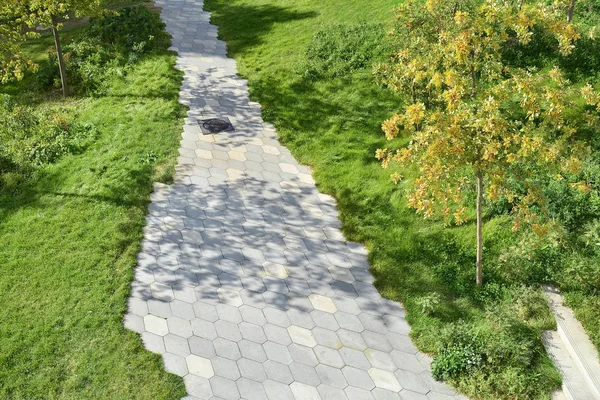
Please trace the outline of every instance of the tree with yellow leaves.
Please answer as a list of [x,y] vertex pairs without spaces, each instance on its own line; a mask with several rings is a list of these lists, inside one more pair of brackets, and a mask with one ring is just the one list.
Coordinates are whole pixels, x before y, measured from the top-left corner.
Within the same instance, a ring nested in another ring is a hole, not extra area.
[[[20,48],[20,43],[25,40],[26,36],[24,32],[23,25],[18,23],[4,10],[0,9],[0,83],[4,84],[11,80],[15,79],[19,80],[23,78],[25,71],[30,70],[35,70],[35,64],[23,54]],[[12,0],[7,0],[7,8]]]
[[[559,179],[578,171],[588,148],[575,139],[577,128],[567,112],[576,108],[575,101],[583,95],[590,104],[599,104],[600,100],[589,86],[581,94],[574,89],[558,68],[543,72],[513,68],[504,63],[502,49],[519,43],[526,44],[533,40],[535,27],[553,36],[561,53],[568,56],[579,36],[573,25],[565,22],[560,9],[540,3],[515,3],[486,0],[482,2],[458,2],[454,0],[429,0],[424,3],[407,3],[398,9],[396,26],[392,34],[399,46],[391,62],[376,67],[375,72],[383,85],[408,97],[408,106],[384,122],[382,128],[389,141],[403,134],[410,137],[410,142],[400,149],[378,149],[377,156],[385,169],[394,163],[417,165],[419,172],[408,194],[408,205],[426,218],[442,215],[446,223],[462,224],[467,220],[468,192],[475,188],[477,233],[476,284],[481,285],[483,281],[483,242],[482,221],[484,196],[492,200],[504,197],[512,204],[516,228],[526,222],[541,236],[548,228],[543,215],[544,199],[535,175],[536,170],[550,172]],[[511,190],[510,180],[519,180],[524,191]],[[395,172],[391,177],[396,183],[405,178]],[[597,125],[596,113],[588,121]]]
[[[18,41],[22,38],[25,27],[29,28],[28,37],[38,36],[35,30],[39,27],[51,29],[54,37],[61,78],[63,93],[66,97],[68,93],[66,70],[59,31],[63,26],[63,22],[73,16],[78,17],[99,15],[101,9],[101,0],[3,0],[0,4],[0,16],[6,16],[18,30],[0,29],[0,54],[5,46],[7,52],[14,51]],[[24,64],[19,52],[17,57],[7,57],[6,72],[4,66],[0,73],[0,77],[6,73],[7,79],[11,76],[21,78]]]

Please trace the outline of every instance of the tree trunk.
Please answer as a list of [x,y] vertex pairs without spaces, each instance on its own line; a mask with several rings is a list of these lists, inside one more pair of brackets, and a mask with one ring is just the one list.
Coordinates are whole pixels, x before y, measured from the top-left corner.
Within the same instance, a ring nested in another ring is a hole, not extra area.
[[571,0],[571,2],[570,6],[568,10],[567,21],[567,23],[571,23],[571,22],[573,18],[574,11],[576,0]]
[[483,174],[480,168],[478,168],[477,173],[477,205],[476,209],[477,217],[477,249],[476,272],[476,283],[479,287],[483,282],[483,244],[482,221],[482,209],[483,187]]
[[66,69],[59,33],[57,29],[58,22],[53,16],[52,21],[52,29],[54,37],[58,60],[62,86],[63,94],[66,97],[68,94],[68,87],[67,82]]

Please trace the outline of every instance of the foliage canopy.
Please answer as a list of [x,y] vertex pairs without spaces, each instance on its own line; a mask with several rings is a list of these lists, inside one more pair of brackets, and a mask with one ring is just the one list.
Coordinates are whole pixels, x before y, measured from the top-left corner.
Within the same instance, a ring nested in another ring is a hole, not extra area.
[[[393,35],[399,47],[391,62],[377,67],[376,73],[382,83],[392,90],[405,94],[410,103],[381,126],[388,141],[403,135],[411,137],[408,145],[395,149],[379,149],[376,154],[385,169],[392,163],[416,164],[419,172],[408,195],[409,206],[426,217],[442,215],[447,223],[463,224],[467,219],[470,194],[477,182],[478,270],[481,262],[481,208],[484,196],[493,201],[503,197],[512,203],[516,229],[526,222],[541,236],[550,228],[545,217],[545,202],[537,174],[550,172],[558,179],[567,179],[577,174],[589,150],[583,141],[576,140],[580,122],[570,117],[572,111],[581,108],[581,103],[598,104],[597,95],[589,85],[579,92],[557,67],[543,71],[509,66],[502,58],[503,48],[531,42],[537,29],[552,35],[561,54],[569,55],[580,36],[572,24],[565,22],[560,8],[537,2],[516,4],[491,0],[458,3],[447,0],[429,0],[424,4],[407,3],[398,9]],[[587,109],[586,123],[598,127],[598,114]],[[572,182],[583,190],[588,190],[585,182]],[[397,182],[405,178],[394,172],[392,179]],[[521,183],[519,191],[509,183],[515,180]],[[476,280],[481,283],[479,272]]]

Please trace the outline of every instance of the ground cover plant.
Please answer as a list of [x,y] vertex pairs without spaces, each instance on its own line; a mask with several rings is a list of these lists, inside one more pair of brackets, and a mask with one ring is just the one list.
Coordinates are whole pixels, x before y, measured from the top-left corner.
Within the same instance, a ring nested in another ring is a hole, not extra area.
[[0,292],[3,296],[0,313],[0,399],[170,399],[183,397],[185,391],[182,379],[165,372],[160,357],[144,350],[139,335],[123,328],[123,319],[153,181],[168,182],[175,164],[184,112],[177,99],[182,75],[174,69],[175,55],[167,50],[169,41],[158,16],[142,5],[118,10],[119,14],[62,32],[66,66],[71,78],[71,96],[63,99],[58,68],[51,34],[26,42],[21,48],[24,54],[39,65],[38,73],[26,72],[23,81],[0,84]]
[[[542,238],[525,230],[514,231],[510,204],[504,199],[486,202],[487,211],[483,216],[483,253],[486,261],[484,285],[477,287],[474,277],[475,248],[473,209],[468,209],[469,223],[445,228],[443,220],[424,220],[407,207],[405,184],[395,185],[374,157],[376,150],[387,145],[380,125],[410,102],[378,85],[372,67],[387,60],[386,34],[393,26],[396,0],[352,1],[281,0],[206,0],[207,9],[213,13],[212,22],[219,26],[220,37],[228,42],[229,53],[238,61],[240,72],[248,80],[252,98],[263,105],[263,117],[276,125],[281,140],[301,162],[313,166],[319,189],[336,196],[347,238],[367,243],[377,287],[383,295],[405,303],[414,341],[421,350],[435,355],[434,374],[473,398],[492,399],[506,398],[547,399],[550,392],[560,386],[560,377],[542,348],[541,329],[554,329],[554,321],[538,288],[540,281],[559,284],[589,332],[598,331],[598,222],[598,180],[597,131],[593,127],[578,132],[578,137],[592,147],[592,159],[584,164],[579,177],[590,186],[585,190],[540,176],[548,204],[548,217],[556,222],[558,227]],[[509,46],[503,54],[506,63],[516,66],[532,65],[547,72],[553,64],[559,65],[568,79],[581,86],[588,81],[597,87],[597,44],[589,29],[598,13],[597,2],[576,3],[574,18],[586,32],[568,58],[550,49],[550,38],[543,36],[528,44]],[[398,171],[410,177],[416,170]],[[592,339],[599,345],[597,333]],[[398,146],[408,139],[398,139]],[[520,182],[513,181],[515,191]],[[564,7],[566,21],[568,5]]]

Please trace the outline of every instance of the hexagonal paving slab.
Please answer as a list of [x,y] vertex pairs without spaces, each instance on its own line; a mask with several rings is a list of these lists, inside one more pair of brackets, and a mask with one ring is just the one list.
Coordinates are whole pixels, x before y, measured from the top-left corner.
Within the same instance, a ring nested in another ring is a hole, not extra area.
[[[147,349],[162,355],[166,371],[183,376],[190,399],[345,400],[453,399],[460,398],[452,389],[432,379],[427,356],[418,353],[408,337],[409,329],[402,306],[382,298],[374,287],[364,246],[344,241],[334,199],[317,191],[309,169],[298,164],[287,149],[279,144],[274,127],[262,120],[260,106],[250,101],[246,82],[238,77],[235,62],[227,57],[225,43],[217,39],[217,31],[199,0],[156,1],[173,39],[173,50],[178,51],[177,67],[185,73],[179,100],[190,107],[185,122],[174,185],[155,185],[143,242],[124,325],[140,334]],[[197,121],[227,116],[236,131],[203,135]]]

